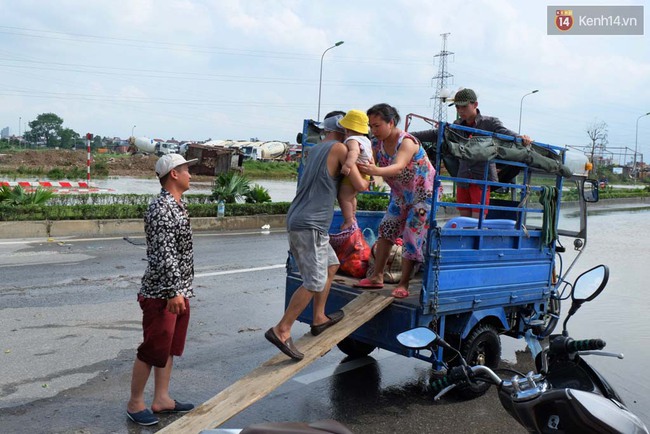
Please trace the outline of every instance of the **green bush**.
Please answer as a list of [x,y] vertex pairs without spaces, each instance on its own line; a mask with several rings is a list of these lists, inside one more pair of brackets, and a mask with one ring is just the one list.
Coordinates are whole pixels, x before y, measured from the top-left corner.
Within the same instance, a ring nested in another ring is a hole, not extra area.
[[222,200],[226,203],[236,203],[237,200],[246,198],[250,191],[250,182],[246,177],[233,172],[221,173],[216,177],[214,186],[212,192],[212,197],[216,202]]
[[26,192],[20,185],[13,188],[6,186],[2,186],[0,189],[0,203],[16,206],[19,205],[41,205],[46,203],[53,196],[53,192],[40,187],[37,187],[34,191]]
[[[64,205],[68,206],[80,204],[101,205],[109,205],[113,204],[126,205],[148,205],[158,194],[122,194],[118,195],[112,194],[96,193],[98,194],[78,194],[56,195],[48,203],[52,205]],[[204,194],[184,194],[183,199],[188,203],[211,203],[212,199],[210,195]]]
[[95,160],[92,170],[93,172],[93,176],[98,176],[102,177],[110,175],[109,174],[109,169],[107,163],[104,161],[99,161]]
[[389,195],[362,194],[357,194],[357,210],[376,211],[384,211],[387,209],[389,201]]
[[60,168],[54,168],[47,172],[47,178],[51,180],[57,180],[64,179],[66,176],[65,172]]
[[[225,209],[225,216],[239,216],[262,215],[281,215],[287,213],[291,202],[272,202],[270,203],[242,203],[226,204]],[[217,211],[217,204],[188,204],[188,211],[191,217],[216,217]]]
[[248,203],[262,203],[271,202],[271,197],[267,189],[260,185],[256,184],[250,188],[245,200],[247,204]]
[[72,167],[66,171],[66,176],[65,174],[66,179],[70,180],[81,179],[85,179],[87,176],[87,169],[85,168],[76,167]]
[[[0,204],[0,221],[62,220],[86,220],[97,219],[101,220],[118,219],[143,219],[149,204],[128,205],[124,204],[96,205],[87,204],[67,205],[12,205]],[[284,214],[288,212],[290,203],[286,202],[274,202],[276,203],[228,204],[225,209],[225,216],[238,216]],[[216,203],[192,203],[187,205],[190,217],[216,217],[217,211]]]

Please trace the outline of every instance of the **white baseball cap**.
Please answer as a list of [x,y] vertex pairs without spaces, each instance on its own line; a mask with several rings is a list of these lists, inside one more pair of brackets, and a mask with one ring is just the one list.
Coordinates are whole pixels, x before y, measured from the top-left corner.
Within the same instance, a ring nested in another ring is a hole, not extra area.
[[317,127],[326,131],[332,131],[342,133],[344,134],[345,132],[344,128],[340,126],[338,122],[343,119],[343,115],[335,115],[324,119],[321,123],[317,124]]
[[198,159],[185,160],[185,158],[179,154],[166,154],[159,158],[155,166],[155,171],[158,178],[161,178],[168,174],[172,170],[179,166],[186,164],[189,166],[191,166],[197,163]]

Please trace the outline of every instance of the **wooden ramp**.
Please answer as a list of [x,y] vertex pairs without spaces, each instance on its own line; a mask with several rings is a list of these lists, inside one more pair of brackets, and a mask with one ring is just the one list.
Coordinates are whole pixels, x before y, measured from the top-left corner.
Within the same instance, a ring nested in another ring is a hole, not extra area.
[[358,296],[344,307],[345,317],[321,335],[315,337],[308,333],[295,342],[296,346],[305,355],[304,359],[298,362],[292,360],[280,352],[275,356],[203,404],[158,432],[159,433],[196,434],[203,430],[215,428],[271,392],[288,380],[301,370],[325,354],[338,343],[376,315],[393,302],[393,297],[367,292]]

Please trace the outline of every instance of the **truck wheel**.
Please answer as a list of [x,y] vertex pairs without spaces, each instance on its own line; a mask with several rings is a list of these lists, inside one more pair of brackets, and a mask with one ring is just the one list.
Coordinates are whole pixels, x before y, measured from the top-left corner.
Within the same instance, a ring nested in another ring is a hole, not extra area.
[[376,347],[372,345],[359,341],[350,337],[347,337],[341,341],[337,344],[338,348],[345,354],[351,358],[359,358],[364,357],[370,354]]
[[[498,333],[494,326],[485,324],[475,327],[462,344],[460,351],[467,362],[469,366],[482,365],[488,366],[492,369],[496,369],[499,365],[501,352],[501,345]],[[468,399],[473,399],[482,396],[489,388],[491,384],[486,382],[478,382],[457,388],[457,393],[462,397]]]

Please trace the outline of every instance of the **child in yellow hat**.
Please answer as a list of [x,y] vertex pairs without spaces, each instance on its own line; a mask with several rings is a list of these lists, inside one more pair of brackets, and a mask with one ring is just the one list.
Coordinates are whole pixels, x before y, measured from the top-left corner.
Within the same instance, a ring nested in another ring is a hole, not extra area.
[[[368,125],[369,121],[368,116],[362,111],[353,109],[348,111],[346,115],[337,122],[345,131],[345,138],[344,143],[348,149],[347,159],[341,169],[341,173],[346,176],[341,183],[338,194],[338,201],[342,214],[344,220],[341,226],[342,230],[346,229],[353,225],[356,221],[355,216],[357,204],[356,195],[357,193],[347,176],[354,165],[358,163],[367,164],[374,164],[371,143],[367,136],[369,129]],[[370,179],[369,175],[365,175],[366,179]]]

